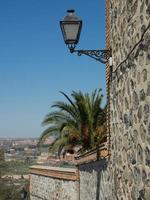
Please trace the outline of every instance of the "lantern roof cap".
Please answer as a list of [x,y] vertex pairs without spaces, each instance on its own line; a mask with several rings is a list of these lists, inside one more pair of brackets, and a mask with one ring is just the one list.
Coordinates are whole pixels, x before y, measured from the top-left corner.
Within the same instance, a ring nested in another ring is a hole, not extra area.
[[64,18],[63,21],[81,21],[79,17],[77,15],[76,17],[75,10],[73,9],[69,9],[68,11],[67,9],[67,14]]

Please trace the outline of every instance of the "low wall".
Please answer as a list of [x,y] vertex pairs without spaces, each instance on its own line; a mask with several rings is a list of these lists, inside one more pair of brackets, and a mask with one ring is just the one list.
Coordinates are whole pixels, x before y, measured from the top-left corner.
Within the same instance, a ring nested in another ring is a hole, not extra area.
[[[113,184],[109,177],[110,170],[108,167],[109,159],[108,148],[106,142],[97,148],[91,150],[91,151],[84,153],[76,158],[76,162],[79,169],[65,168],[52,167],[40,166],[32,166],[30,173],[30,196],[31,200],[102,200],[110,198],[111,200],[112,194],[110,191],[114,191],[111,188]],[[115,198],[112,199],[115,200]]]
[[115,200],[115,196],[114,198],[112,192],[113,191],[112,187],[113,183],[110,179],[109,159],[108,149],[106,145],[104,144],[97,149],[94,149],[88,152],[83,154],[77,158],[78,168],[79,169],[80,185],[79,189],[80,193],[80,200],[98,200],[111,199]]
[[30,199],[33,200],[79,200],[79,183],[78,179],[79,179],[78,175],[78,171],[76,169],[66,168],[51,167],[39,166],[33,166],[31,167],[30,176]]
[[[113,181],[109,180],[109,175],[107,167],[108,161],[107,159],[102,159],[104,160],[101,160],[93,162],[83,164],[79,166],[80,182],[80,200],[99,200],[110,199],[114,200],[116,199],[112,197],[112,192],[111,194],[112,188],[111,190],[112,182]],[[113,198],[110,198],[111,197]]]

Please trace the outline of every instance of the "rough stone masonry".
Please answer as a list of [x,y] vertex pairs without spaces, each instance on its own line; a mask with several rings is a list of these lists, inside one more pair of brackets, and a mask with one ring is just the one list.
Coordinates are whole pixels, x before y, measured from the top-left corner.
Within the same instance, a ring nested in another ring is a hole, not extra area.
[[116,198],[124,200],[133,199],[137,200],[141,199],[150,200],[150,1],[146,0],[128,0],[124,1],[116,0],[111,0],[111,45],[113,52],[113,70],[111,88],[111,125],[112,129],[111,140],[111,165],[110,169],[112,173],[112,177],[114,181],[114,189],[116,194]]
[[112,50],[113,66],[110,87],[110,114],[111,136],[110,141],[111,145],[110,150],[111,155],[103,166],[102,161],[93,162],[79,166],[80,174],[80,200],[139,200],[150,200],[150,1],[146,0],[110,0],[110,15],[111,23],[110,42]]

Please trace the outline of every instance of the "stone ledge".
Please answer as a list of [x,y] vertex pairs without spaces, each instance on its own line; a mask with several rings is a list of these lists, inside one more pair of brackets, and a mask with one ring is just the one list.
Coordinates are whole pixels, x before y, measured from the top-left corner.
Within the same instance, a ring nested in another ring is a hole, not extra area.
[[35,175],[44,176],[60,179],[70,180],[74,181],[79,180],[79,176],[78,171],[77,169],[67,168],[51,167],[46,166],[42,166],[34,165],[36,166],[31,166],[30,169],[30,175],[35,174]]
[[76,160],[77,165],[83,164],[95,161],[106,158],[109,156],[109,152],[108,150],[107,143],[105,143],[101,144],[98,148],[95,148],[90,151],[84,153],[80,155],[75,158]]

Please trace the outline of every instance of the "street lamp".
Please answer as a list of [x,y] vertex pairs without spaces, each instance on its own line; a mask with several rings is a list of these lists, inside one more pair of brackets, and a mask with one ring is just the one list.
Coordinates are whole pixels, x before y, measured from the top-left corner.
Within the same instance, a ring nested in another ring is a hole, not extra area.
[[67,45],[71,53],[77,52],[78,56],[80,56],[83,54],[91,57],[98,61],[99,61],[104,64],[105,64],[109,61],[112,62],[110,61],[111,55],[111,50],[76,50],[75,48],[79,41],[81,31],[82,27],[82,20],[81,20],[75,15],[75,11],[73,10],[67,10],[68,14],[66,15],[62,21],[60,21],[60,25],[61,29],[65,44]]

